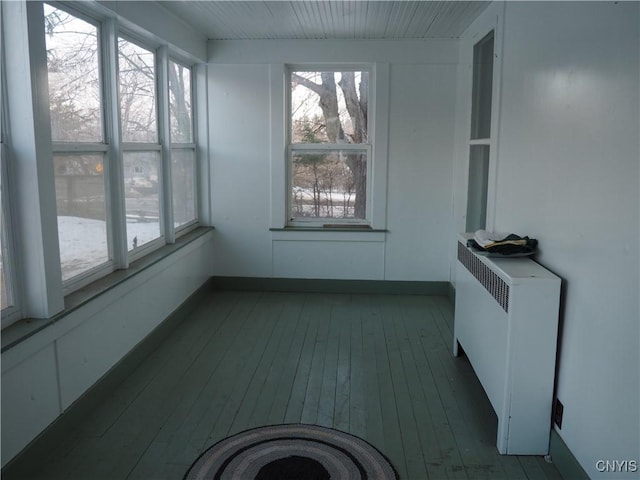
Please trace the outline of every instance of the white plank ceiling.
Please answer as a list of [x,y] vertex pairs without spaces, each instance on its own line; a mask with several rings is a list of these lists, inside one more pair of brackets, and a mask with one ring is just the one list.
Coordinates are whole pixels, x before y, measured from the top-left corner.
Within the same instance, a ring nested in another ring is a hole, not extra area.
[[160,2],[163,6],[211,39],[218,40],[305,39],[402,39],[457,38],[487,6],[491,2],[477,1],[281,1],[203,1],[183,0]]

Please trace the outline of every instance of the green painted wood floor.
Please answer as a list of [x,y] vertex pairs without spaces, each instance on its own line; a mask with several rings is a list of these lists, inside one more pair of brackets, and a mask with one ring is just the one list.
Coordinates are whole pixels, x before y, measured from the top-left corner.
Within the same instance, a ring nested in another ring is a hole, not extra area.
[[452,307],[446,297],[242,292],[215,292],[199,305],[139,367],[105,398],[78,426],[40,458],[32,458],[40,471],[30,478],[63,479],[180,479],[201,451],[226,436],[260,425],[301,422],[341,429],[364,438],[388,456],[403,479],[560,479],[558,471],[541,457],[499,456],[495,447],[496,417],[466,358],[452,358]]

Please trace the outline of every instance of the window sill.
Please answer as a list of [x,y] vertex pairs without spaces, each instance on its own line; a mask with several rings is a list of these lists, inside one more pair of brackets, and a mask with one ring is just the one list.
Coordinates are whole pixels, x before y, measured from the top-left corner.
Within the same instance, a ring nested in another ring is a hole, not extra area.
[[343,225],[335,227],[323,227],[319,226],[309,227],[300,227],[270,228],[271,235],[274,242],[282,241],[301,242],[309,241],[314,242],[361,242],[365,243],[372,242],[385,242],[388,230],[384,229],[375,229],[368,227]]
[[108,275],[65,296],[64,302],[65,306],[63,310],[52,317],[39,319],[33,318],[26,318],[19,321],[2,330],[1,347],[1,353],[5,352],[42,330],[50,326],[75,310],[90,302],[140,273],[144,271],[210,232],[214,227],[199,227],[179,237],[174,244],[166,245],[131,263],[128,269],[115,271]]
[[316,226],[312,227],[292,226],[281,228],[270,228],[269,230],[273,232],[344,232],[373,233],[387,233],[388,229],[375,229],[365,225],[355,225],[351,226],[347,225],[341,225],[339,226]]

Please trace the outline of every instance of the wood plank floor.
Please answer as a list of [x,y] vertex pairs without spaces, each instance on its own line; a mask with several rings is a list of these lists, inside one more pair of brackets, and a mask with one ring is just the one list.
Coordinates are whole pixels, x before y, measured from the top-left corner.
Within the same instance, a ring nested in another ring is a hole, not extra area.
[[301,422],[336,428],[360,436],[379,448],[392,462],[402,479],[560,479],[557,469],[540,457],[500,456],[495,447],[496,417],[467,359],[451,357],[453,312],[448,298],[424,296],[240,292],[215,292],[202,302],[144,362],[97,406],[63,441],[51,446],[49,454],[32,460],[39,470],[30,478],[65,479],[180,479],[201,451],[228,435],[261,425]]

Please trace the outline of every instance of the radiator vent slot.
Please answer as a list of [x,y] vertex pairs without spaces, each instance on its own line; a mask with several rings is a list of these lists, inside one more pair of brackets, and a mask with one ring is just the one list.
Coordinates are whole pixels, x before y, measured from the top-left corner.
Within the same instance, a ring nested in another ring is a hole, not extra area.
[[474,255],[460,242],[458,242],[458,259],[461,263],[481,284],[496,300],[503,310],[508,313],[509,303],[509,285],[501,278]]

